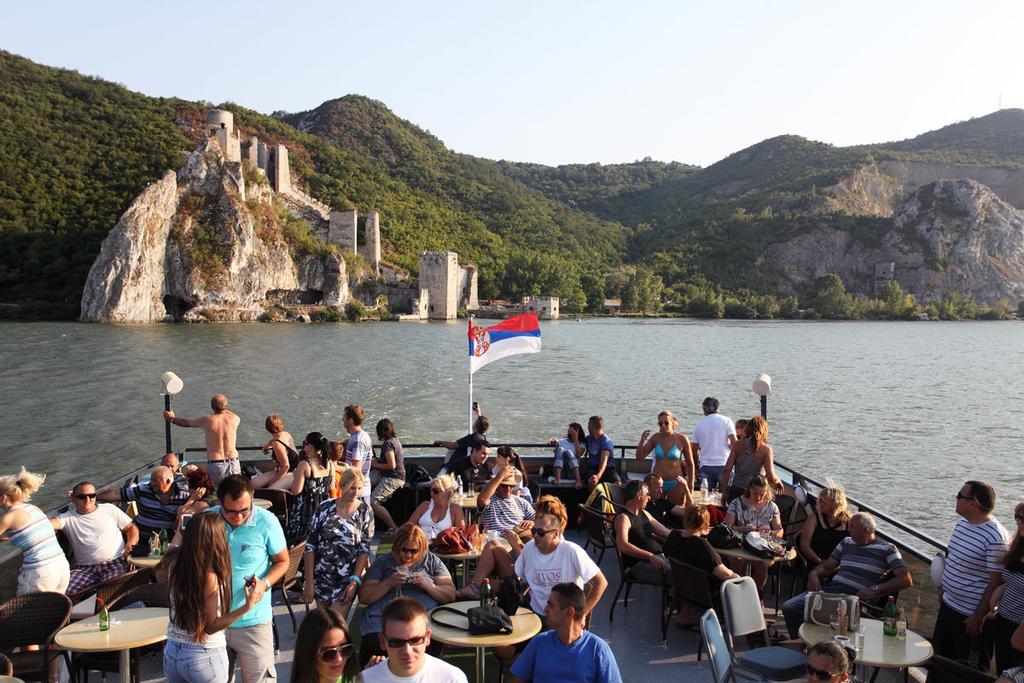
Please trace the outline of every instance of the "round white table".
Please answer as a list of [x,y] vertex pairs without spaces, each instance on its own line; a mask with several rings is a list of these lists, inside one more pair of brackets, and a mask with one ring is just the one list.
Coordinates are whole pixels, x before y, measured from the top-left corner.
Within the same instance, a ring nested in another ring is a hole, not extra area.
[[[510,634],[470,635],[468,631],[468,619],[446,611],[438,615],[440,619],[456,626],[466,625],[464,629],[439,625],[430,618],[431,639],[453,646],[474,648],[476,659],[476,681],[485,681],[485,648],[515,645],[536,636],[541,631],[541,621],[539,616],[525,607],[520,607],[517,613],[511,616],[514,631]],[[443,606],[466,612],[469,608],[479,606],[479,600],[454,602]]]
[[111,624],[108,631],[99,631],[98,615],[72,623],[62,629],[55,635],[54,642],[59,646],[73,652],[119,652],[120,683],[131,683],[130,659],[129,655],[132,648],[141,647],[165,640],[169,619],[169,610],[165,608],[138,608],[110,612]]
[[157,566],[158,563],[163,559],[164,555],[145,555],[147,556],[130,557],[130,562],[138,567],[152,568]]
[[[864,634],[864,645],[862,651],[857,653],[856,663],[879,668],[896,668],[901,669],[922,664],[930,660],[934,653],[930,642],[920,635],[908,629],[906,640],[900,640],[893,636],[884,636],[882,629],[882,621],[873,619],[861,618],[859,627]],[[800,626],[799,636],[802,641],[809,645],[832,639],[829,627],[807,622]]]

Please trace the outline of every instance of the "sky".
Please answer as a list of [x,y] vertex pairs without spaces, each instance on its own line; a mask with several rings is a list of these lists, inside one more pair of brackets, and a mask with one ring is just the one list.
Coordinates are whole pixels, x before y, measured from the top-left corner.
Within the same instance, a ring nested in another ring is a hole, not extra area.
[[391,2],[190,2],[35,1],[0,4],[0,48],[40,62],[117,82],[148,95],[236,103],[262,112],[307,110],[352,92],[380,100],[400,117],[430,131],[455,151],[489,158],[550,164],[629,162],[646,157],[706,165],[769,137],[790,133],[840,146],[898,140],[1007,107],[1024,107],[1022,1],[823,1],[729,2],[558,0]]

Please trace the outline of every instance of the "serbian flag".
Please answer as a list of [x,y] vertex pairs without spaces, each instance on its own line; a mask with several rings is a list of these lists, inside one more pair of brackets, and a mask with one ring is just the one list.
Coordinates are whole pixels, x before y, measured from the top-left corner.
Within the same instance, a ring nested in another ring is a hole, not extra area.
[[536,313],[527,313],[510,318],[490,327],[474,327],[471,321],[468,334],[470,369],[471,374],[488,364],[499,359],[516,354],[535,353],[541,351],[541,334]]

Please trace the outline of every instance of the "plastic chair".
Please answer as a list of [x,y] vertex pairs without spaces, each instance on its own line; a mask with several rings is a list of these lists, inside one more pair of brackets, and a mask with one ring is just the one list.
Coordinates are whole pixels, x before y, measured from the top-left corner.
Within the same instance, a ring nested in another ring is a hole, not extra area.
[[728,683],[737,681],[741,676],[753,680],[766,680],[760,673],[752,671],[746,671],[735,665],[716,613],[712,609],[708,609],[702,616],[700,620],[700,627],[702,642],[706,649],[708,654],[714,683]]
[[[290,616],[293,628],[293,633],[295,633],[297,628],[297,623],[291,603],[286,591],[297,583],[297,575],[305,554],[306,539],[304,538],[297,541],[289,550],[289,565],[285,573],[272,588],[272,590],[279,590],[281,594]],[[306,611],[308,614],[309,608],[308,603],[306,606]]]
[[[715,610],[717,601],[710,587],[710,581],[713,577],[710,573],[674,558],[670,558],[672,582],[672,592],[676,602],[684,601],[698,607],[708,610]],[[702,655],[703,639],[698,643],[697,658],[699,662]]]
[[583,520],[587,535],[587,545],[599,549],[597,564],[601,563],[605,550],[614,547],[610,526],[601,512],[593,508],[581,503],[580,508],[583,515]]
[[57,656],[67,657],[66,651],[59,653],[50,647],[57,632],[69,622],[72,606],[71,600],[65,595],[57,592],[38,592],[15,597],[0,605],[0,650],[6,651],[27,646],[39,646],[40,650],[30,651],[23,650],[9,655],[14,670],[13,675],[25,681],[47,681],[51,661]]
[[[786,647],[771,646],[755,582],[749,576],[725,581],[721,587],[721,596],[726,625],[727,642],[734,662],[758,672],[770,680],[787,680],[806,676],[806,656]],[[760,647],[736,654],[734,639],[738,637],[761,633],[765,647]]]

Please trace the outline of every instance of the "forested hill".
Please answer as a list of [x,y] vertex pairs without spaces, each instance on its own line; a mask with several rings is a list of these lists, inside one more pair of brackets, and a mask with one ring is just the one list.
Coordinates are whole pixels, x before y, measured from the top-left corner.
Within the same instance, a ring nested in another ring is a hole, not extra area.
[[[599,309],[604,298],[619,297],[639,308],[666,306],[688,313],[721,312],[732,300],[741,311],[772,315],[763,295],[800,294],[802,306],[812,293],[804,287],[821,273],[811,270],[781,274],[763,264],[765,253],[786,254],[786,245],[831,229],[873,249],[883,234],[892,234],[894,213],[920,188],[941,178],[969,178],[989,189],[1012,210],[1024,207],[1024,110],[1006,110],[949,126],[904,141],[840,148],[789,134],[765,140],[705,168],[646,159],[629,164],[548,166],[483,159],[449,150],[442,141],[369,98],[349,94],[305,113],[264,115],[232,103],[217,105],[231,110],[242,135],[288,146],[296,183],[332,207],[381,211],[384,258],[415,273],[422,250],[453,250],[480,267],[480,295],[485,298],[544,293],[563,297],[563,307]],[[48,67],[0,50],[0,315],[75,317],[88,270],[103,239],[133,198],[167,169],[176,169],[201,137],[203,116],[212,103],[149,97],[100,79]],[[924,262],[943,265],[936,255],[923,254]],[[863,282],[845,282],[847,286],[865,292]]]

